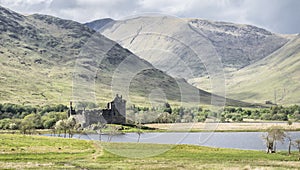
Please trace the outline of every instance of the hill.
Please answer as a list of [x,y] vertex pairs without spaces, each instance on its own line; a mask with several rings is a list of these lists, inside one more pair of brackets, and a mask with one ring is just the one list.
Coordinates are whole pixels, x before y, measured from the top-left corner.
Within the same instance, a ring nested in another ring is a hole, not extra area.
[[[202,104],[211,105],[211,94],[193,87],[184,81],[176,80],[163,72],[153,67],[151,64],[135,55],[115,42],[109,39],[81,24],[73,21],[60,19],[55,17],[37,14],[28,16],[24,16],[7,9],[0,7],[0,23],[1,21],[0,34],[1,40],[0,63],[2,70],[0,76],[1,87],[0,92],[0,102],[7,102],[39,105],[61,103],[67,104],[69,100],[94,102],[104,104],[112,99],[115,93],[123,94],[124,98],[133,103],[150,106],[151,102],[166,102],[167,100],[179,103],[180,101],[199,104],[199,99]],[[249,106],[249,104],[233,100],[228,100],[227,105],[245,105]],[[215,96],[217,100],[223,101],[223,97]]]
[[[119,43],[144,59],[152,63],[155,67],[165,71],[172,76],[189,79],[199,77],[207,74],[207,64],[203,61],[210,57],[215,57],[220,59],[226,72],[242,68],[259,60],[267,56],[281,47],[289,40],[285,37],[272,33],[268,31],[254,26],[229,23],[225,22],[216,22],[200,19],[181,19],[173,17],[163,16],[143,16],[130,19],[110,22],[107,25],[99,24],[100,25],[88,23],[86,25],[93,29],[98,30],[107,37]],[[203,60],[195,63],[195,56]],[[101,22],[103,20],[98,20],[91,23]],[[199,51],[202,53],[197,53]]]
[[98,30],[105,26],[106,25],[112,22],[116,22],[112,19],[110,18],[106,18],[102,19],[93,21],[90,22],[85,24],[86,26],[94,30]]
[[[274,93],[276,93],[276,103],[281,104],[299,104],[298,88],[300,89],[297,72],[298,60],[299,57],[297,40],[299,36],[293,35],[280,35],[255,26],[205,20],[201,19],[180,19],[172,17],[151,16],[144,16],[125,20],[111,22],[104,26],[90,28],[97,29],[107,37],[118,42],[124,47],[129,49],[158,68],[173,76],[187,79],[188,82],[194,86],[211,92],[215,83],[212,82],[214,78],[212,74],[217,73],[224,74],[226,92],[228,97],[244,101],[261,103],[270,100],[274,102]],[[220,63],[216,63],[219,59]],[[210,60],[214,58],[217,60]]]
[[[247,101],[251,102],[255,102],[270,101],[274,103],[285,104],[300,104],[300,94],[299,92],[300,88],[299,84],[300,80],[300,37],[298,34],[295,38],[290,41],[284,46],[278,50],[267,57],[228,76],[228,89],[229,93],[228,96]],[[244,89],[248,89],[249,93],[246,93]]]

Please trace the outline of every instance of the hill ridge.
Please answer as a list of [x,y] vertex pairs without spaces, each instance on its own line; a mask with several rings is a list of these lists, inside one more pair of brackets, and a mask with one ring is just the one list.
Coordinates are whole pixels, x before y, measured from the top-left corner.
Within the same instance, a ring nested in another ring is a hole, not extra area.
[[[196,101],[197,98],[201,98],[201,104],[211,105],[210,101],[211,97],[210,93],[205,93],[186,83],[180,84],[173,78],[161,71],[155,68],[145,60],[140,59],[128,50],[122,47],[117,43],[97,33],[93,30],[77,22],[58,18],[47,15],[42,15],[36,14],[27,16],[11,13],[24,19],[17,22],[20,28],[3,26],[6,31],[0,31],[0,37],[4,43],[0,43],[1,48],[0,57],[0,64],[3,69],[0,80],[2,87],[0,90],[0,102],[5,102],[42,105],[46,104],[63,103],[65,104],[74,99],[74,87],[72,87],[72,79],[74,85],[74,65],[80,66],[75,71],[76,76],[81,84],[77,84],[78,92],[84,94],[86,100],[90,100],[89,96],[93,96],[94,101],[101,104],[110,101],[113,95],[111,89],[112,80],[116,81],[115,74],[117,74],[121,63],[128,69],[145,66],[150,69],[145,70],[140,70],[133,78],[130,85],[131,101],[140,104],[151,104],[144,102],[144,99],[148,99],[148,95],[157,89],[161,89],[168,99],[176,103],[181,100],[181,96],[179,86],[183,86],[187,88],[187,93],[194,95],[184,100],[186,101]],[[228,99],[227,104],[232,105],[249,105],[251,104]],[[105,46],[86,46],[94,40],[98,42]],[[5,19],[14,23],[14,18],[9,16],[1,16],[1,19]],[[217,99],[225,101],[223,97],[217,97]],[[88,94],[85,92],[93,92],[94,95]],[[121,79],[127,77],[116,77]],[[125,63],[123,59],[127,59]]]

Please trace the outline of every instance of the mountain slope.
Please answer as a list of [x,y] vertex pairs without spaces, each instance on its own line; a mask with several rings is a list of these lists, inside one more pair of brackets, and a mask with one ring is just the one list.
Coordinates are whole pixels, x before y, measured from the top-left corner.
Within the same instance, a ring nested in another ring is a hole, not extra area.
[[[50,16],[40,15],[23,16],[7,9],[0,7],[0,19],[1,23],[0,32],[1,41],[0,62],[1,69],[0,78],[1,87],[0,92],[0,102],[40,104],[66,103],[70,100],[81,101],[89,101],[103,104],[111,100],[115,93],[121,93],[129,102],[144,105],[149,105],[153,102],[163,102],[167,101],[180,102],[184,97],[183,102],[199,104],[198,99],[203,104],[211,104],[211,94],[195,88],[184,81],[178,81],[159,70],[146,61],[141,59],[116,43],[88,28],[76,22],[68,20],[64,20]],[[249,104],[233,100],[228,100],[226,104],[249,106]],[[222,97],[215,96],[215,100],[223,100]]]
[[[203,60],[212,56],[220,59],[226,72],[244,67],[267,56],[285,44],[288,39],[270,32],[263,29],[248,25],[241,25],[223,22],[215,22],[198,19],[181,19],[170,17],[152,16],[154,17],[145,16],[119,21],[111,22],[105,26],[101,25],[100,31],[104,35],[120,44],[151,63],[156,67],[164,71],[173,76],[189,79],[207,75],[207,65]],[[98,31],[100,26],[85,24]],[[200,56],[202,61],[196,63],[194,58]],[[192,48],[189,48],[191,45],[193,41]],[[198,50],[202,53],[197,53]]]
[[[103,26],[99,31],[109,38],[118,42],[123,46],[129,49],[151,63],[156,67],[164,71],[173,76],[186,78],[190,84],[207,91],[212,91],[213,78],[208,69],[219,66],[214,62],[204,62],[208,58],[215,58],[220,59],[226,81],[227,97],[245,101],[259,103],[269,100],[281,104],[292,104],[299,103],[299,96],[298,90],[300,89],[298,69],[299,68],[299,45],[298,41],[299,35],[283,35],[275,34],[263,29],[249,25],[243,25],[224,22],[216,22],[199,19],[179,19],[171,17],[166,17],[155,16],[151,17],[139,17],[121,21],[116,21]],[[200,57],[200,61],[195,59]]]
[[228,77],[228,85],[229,97],[233,97],[238,99],[252,102],[256,102],[271,101],[274,103],[285,104],[300,104],[300,94],[299,92],[300,88],[299,84],[300,80],[300,37],[298,33],[298,36],[293,39],[280,49],[275,52],[262,60],[259,61],[234,73]]
[[105,19],[96,20],[85,24],[86,26],[94,30],[98,30],[105,26],[106,25],[112,22],[116,22],[112,19],[110,18],[103,18]]

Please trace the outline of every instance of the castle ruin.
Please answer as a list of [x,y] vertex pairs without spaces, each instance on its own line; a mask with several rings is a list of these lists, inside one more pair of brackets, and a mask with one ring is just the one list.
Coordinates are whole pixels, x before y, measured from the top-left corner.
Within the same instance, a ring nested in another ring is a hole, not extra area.
[[107,108],[103,109],[89,110],[82,109],[84,110],[79,110],[75,111],[72,106],[72,102],[70,102],[70,107],[69,116],[74,116],[77,121],[81,123],[82,127],[86,127],[90,125],[100,123],[98,122],[105,124],[125,124],[126,122],[126,100],[122,99],[122,97],[117,94],[113,101],[108,103],[107,104]]

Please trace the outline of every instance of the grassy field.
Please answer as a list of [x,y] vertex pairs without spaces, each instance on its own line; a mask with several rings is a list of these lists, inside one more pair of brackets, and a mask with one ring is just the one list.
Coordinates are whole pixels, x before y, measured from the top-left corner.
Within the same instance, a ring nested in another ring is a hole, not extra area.
[[[254,168],[273,169],[295,169],[300,168],[300,164],[297,153],[293,153],[291,156],[287,156],[286,152],[282,152],[274,154],[267,154],[261,151],[251,151],[228,149],[224,149],[184,145],[166,145],[131,143],[101,143],[93,141],[36,136],[10,135],[5,134],[0,136],[0,169],[92,169],[250,169]],[[153,155],[150,157],[140,157],[141,152],[147,155]],[[126,154],[126,157],[118,156]]]

